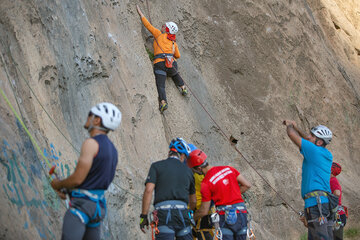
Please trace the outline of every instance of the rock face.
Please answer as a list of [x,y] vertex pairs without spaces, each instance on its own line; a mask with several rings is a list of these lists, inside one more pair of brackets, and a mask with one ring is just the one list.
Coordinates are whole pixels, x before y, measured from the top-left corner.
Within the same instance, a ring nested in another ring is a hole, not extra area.
[[[170,19],[178,24],[180,29],[177,39],[182,57],[178,62],[181,74],[192,91],[189,97],[182,97],[170,79],[167,83],[169,108],[163,116],[159,114],[156,90],[152,66],[145,48],[152,40],[140,21],[133,1],[102,0],[86,1],[38,1],[2,0],[0,10],[0,74],[1,84],[0,127],[1,214],[0,239],[59,239],[65,206],[51,189],[47,176],[48,163],[55,164],[62,178],[70,175],[75,166],[81,145],[87,134],[82,127],[91,106],[102,101],[112,102],[120,108],[123,114],[121,129],[109,134],[119,151],[119,163],[115,179],[108,192],[108,215],[102,227],[102,238],[107,239],[150,239],[150,234],[144,235],[138,229],[143,183],[151,162],[166,158],[168,142],[174,137],[183,137],[205,151],[213,165],[232,164],[253,183],[252,189],[245,195],[252,215],[252,223],[258,239],[297,239],[306,232],[292,208],[300,211],[304,205],[300,195],[301,167],[301,155],[287,137],[282,119],[294,119],[303,130],[320,123],[327,125],[334,133],[334,138],[329,147],[336,161],[342,163],[343,171],[339,178],[343,188],[343,203],[349,207],[351,216],[348,226],[356,226],[360,221],[360,176],[360,128],[360,2],[339,0],[269,1],[219,1],[211,0],[149,1],[149,13],[144,2],[139,5],[157,28]],[[223,135],[239,138],[237,146],[246,160],[236,152]],[[259,176],[252,167],[271,184],[284,199],[279,197]],[[30,138],[19,121],[22,120],[36,144]],[[213,119],[204,110],[197,100],[201,102]],[[5,100],[6,96],[14,110]]]

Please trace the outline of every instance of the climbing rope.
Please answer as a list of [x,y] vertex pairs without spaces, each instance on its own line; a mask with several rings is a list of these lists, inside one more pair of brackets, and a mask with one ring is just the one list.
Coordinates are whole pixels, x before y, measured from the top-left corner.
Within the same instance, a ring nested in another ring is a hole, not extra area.
[[146,0],[147,11],[148,13],[149,22],[152,23],[150,14],[150,10],[148,0]]
[[19,67],[18,69],[18,65],[14,59],[11,53],[9,47],[8,50],[8,54],[10,57],[15,67],[20,74],[22,78],[35,98],[38,103],[48,117],[58,131],[63,137],[72,147],[77,153],[81,153],[64,134],[59,128],[53,119],[45,108],[42,104],[33,90],[31,86],[24,76],[24,75]]
[[[186,86],[199,104],[202,108],[217,127],[225,139],[227,141],[232,145],[235,150],[247,163],[256,173],[282,200],[285,204],[291,208],[298,215],[298,211],[294,210],[296,209],[290,205],[280,194],[264,177],[260,174],[250,162],[241,152],[236,146],[232,144],[231,137],[233,136],[228,137],[226,133],[225,133],[217,122],[212,116],[197,96],[192,90],[190,86],[184,81],[185,86]],[[148,2],[148,0],[146,0],[147,9],[149,18],[149,22],[151,23],[150,16],[150,10]],[[166,119],[164,115],[165,121]]]
[[[17,63],[13,57],[11,53],[10,48],[8,48],[8,52],[7,52],[10,57],[13,64],[18,72],[20,72],[21,77],[26,84],[36,100],[40,106],[46,114],[49,119],[58,131],[74,150],[79,154],[80,152],[72,143],[63,133],[57,125],[53,119],[40,101],[22,72],[19,68]],[[142,200],[142,198],[132,193],[128,190],[113,182],[112,184],[135,198],[139,200]],[[42,156],[46,158],[45,155],[42,153],[39,147],[35,141],[36,146],[37,145],[38,150],[41,154]],[[50,169],[52,167],[47,159],[46,159],[46,162]],[[19,114],[16,114],[17,118],[23,123],[18,115]],[[0,43],[4,46],[3,42],[0,39]],[[7,73],[8,80],[10,83],[10,80],[8,75]],[[15,99],[16,99],[15,93],[13,90]],[[3,62],[4,66],[6,66],[5,62]],[[25,127],[24,129],[26,128],[25,124],[23,127]],[[31,137],[34,141],[36,140],[34,140],[31,135]],[[17,112],[14,109],[15,113]],[[18,108],[20,109],[19,105]],[[9,100],[8,103],[10,103]]]
[[[298,210],[297,212],[280,194],[265,178],[261,175],[251,163],[241,152],[236,146],[233,146],[234,149],[247,163],[257,174],[277,195],[281,198],[283,202],[287,205],[297,214],[298,214]],[[192,90],[190,86],[184,81],[184,82],[186,86],[197,101],[209,117],[217,127],[227,142],[228,141],[232,146],[232,142],[228,139],[230,139],[222,129],[220,126],[205,107],[194,92]]]
[[5,94],[2,88],[0,86],[0,92],[3,98],[6,102],[23,128],[29,137],[32,143],[35,147],[49,168],[53,167],[52,166],[49,161],[41,150],[39,146],[32,135],[31,134],[26,126],[15,110],[14,108]]
[[[3,98],[6,102],[15,116],[17,120],[18,120],[25,131],[30,139],[33,145],[36,148],[40,155],[45,161],[48,167],[51,169],[52,165],[50,163],[47,158],[41,150],[39,146],[34,138],[16,111],[10,102],[2,88],[0,86],[0,92]],[[47,174],[46,174],[48,177],[48,181],[51,182],[52,180],[52,176]],[[42,165],[43,164],[39,164],[42,166],[44,172],[46,172],[46,171]],[[63,205],[66,207],[66,204]]]

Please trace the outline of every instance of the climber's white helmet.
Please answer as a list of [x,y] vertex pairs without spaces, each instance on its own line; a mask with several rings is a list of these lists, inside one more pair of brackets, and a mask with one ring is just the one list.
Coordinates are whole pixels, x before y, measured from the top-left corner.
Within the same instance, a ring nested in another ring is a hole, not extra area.
[[106,128],[114,131],[120,124],[121,122],[122,115],[119,109],[114,105],[112,103],[102,102],[91,108],[90,112],[95,115],[101,118],[102,122],[102,125]]
[[168,29],[169,29],[169,33],[172,34],[176,34],[178,31],[178,26],[173,22],[166,22],[165,24]]
[[324,144],[329,144],[332,139],[332,133],[330,129],[323,125],[319,125],[319,126],[314,127],[311,129],[311,133],[315,135],[317,137],[321,139],[326,143]]

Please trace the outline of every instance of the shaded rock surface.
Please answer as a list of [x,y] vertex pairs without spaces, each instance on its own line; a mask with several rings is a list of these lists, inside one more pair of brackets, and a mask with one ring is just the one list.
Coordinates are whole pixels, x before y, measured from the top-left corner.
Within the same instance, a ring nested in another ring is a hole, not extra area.
[[[102,227],[102,238],[107,239],[150,239],[150,234],[144,235],[138,230],[138,216],[141,210],[141,198],[144,187],[143,183],[149,167],[152,162],[166,157],[168,142],[174,137],[181,136],[205,151],[213,165],[232,164],[253,183],[252,189],[245,194],[258,239],[297,239],[306,231],[288,204],[300,211],[303,205],[300,194],[301,168],[301,155],[287,137],[281,120],[288,118],[296,120],[301,128],[306,129],[321,123],[327,125],[334,133],[334,139],[329,148],[337,162],[342,163],[343,171],[339,178],[343,188],[343,203],[349,207],[351,216],[348,226],[356,226],[360,221],[360,177],[360,128],[360,2],[339,0],[267,1],[217,1],[213,0],[149,1],[151,18],[155,26],[160,27],[163,22],[172,20],[178,24],[180,29],[177,39],[182,56],[179,62],[181,74],[192,91],[189,97],[183,98],[171,80],[167,81],[169,108],[163,116],[159,114],[156,89],[152,67],[145,46],[151,47],[149,34],[141,24],[133,1],[100,0],[88,1],[39,1],[1,0],[0,11],[0,70],[1,88],[39,146],[41,155],[4,99],[0,99],[0,148],[1,196],[0,239],[59,239],[65,206],[52,191],[46,176],[48,167],[42,154],[57,167],[62,178],[68,176],[74,169],[81,144],[88,135],[82,127],[90,107],[101,101],[113,102],[122,110],[123,118],[121,128],[109,135],[119,150],[119,161],[116,177],[108,192],[108,215]],[[249,162],[285,199],[287,204],[268,186],[222,136],[222,131],[239,139],[237,146]],[[200,100],[217,124],[212,121],[194,96]],[[138,2],[148,17],[145,2]]]

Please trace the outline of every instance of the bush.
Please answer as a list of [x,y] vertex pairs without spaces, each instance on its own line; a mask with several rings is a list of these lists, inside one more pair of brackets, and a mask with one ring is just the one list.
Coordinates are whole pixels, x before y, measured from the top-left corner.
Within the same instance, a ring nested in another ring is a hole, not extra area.
[[346,238],[350,238],[350,239],[360,236],[360,230],[356,228],[350,228],[345,230],[344,231],[344,235]]
[[145,47],[151,61],[155,60],[154,59],[154,54],[146,47]]

